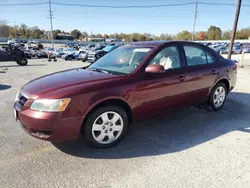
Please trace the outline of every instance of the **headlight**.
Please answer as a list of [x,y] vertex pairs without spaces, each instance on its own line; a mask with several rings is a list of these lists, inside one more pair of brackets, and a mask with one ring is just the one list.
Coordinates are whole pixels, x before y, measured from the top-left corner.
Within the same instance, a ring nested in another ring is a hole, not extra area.
[[15,102],[18,101],[19,97],[19,91],[16,95],[15,100]]
[[48,112],[61,112],[65,110],[68,105],[70,101],[69,97],[64,99],[41,99],[35,100],[32,104],[30,108],[32,110]]

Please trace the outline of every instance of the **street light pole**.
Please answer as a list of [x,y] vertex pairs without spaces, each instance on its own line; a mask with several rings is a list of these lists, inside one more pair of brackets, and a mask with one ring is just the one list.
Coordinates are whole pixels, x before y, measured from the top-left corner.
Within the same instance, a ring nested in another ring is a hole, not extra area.
[[239,17],[241,5],[241,0],[238,0],[236,12],[235,17],[233,28],[231,39],[230,44],[228,55],[228,59],[231,59],[232,51],[233,46],[235,38],[237,27]]

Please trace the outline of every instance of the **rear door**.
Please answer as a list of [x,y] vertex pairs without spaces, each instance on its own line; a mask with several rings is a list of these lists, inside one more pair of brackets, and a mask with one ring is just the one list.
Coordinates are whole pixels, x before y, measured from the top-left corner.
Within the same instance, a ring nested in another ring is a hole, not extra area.
[[188,43],[183,45],[183,49],[186,57],[186,64],[185,69],[187,72],[187,77],[186,77],[188,84],[188,92],[187,92],[190,105],[191,104],[206,100],[209,95],[211,87],[213,86],[217,78],[218,74],[218,72],[216,68],[216,61],[212,54],[202,46],[200,45],[192,44]]

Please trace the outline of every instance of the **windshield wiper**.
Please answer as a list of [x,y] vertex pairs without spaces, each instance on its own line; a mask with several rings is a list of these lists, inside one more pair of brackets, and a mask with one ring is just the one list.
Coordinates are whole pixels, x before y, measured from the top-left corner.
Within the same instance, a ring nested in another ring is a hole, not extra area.
[[92,68],[88,70],[104,73],[107,74],[113,74],[109,72],[101,69]]

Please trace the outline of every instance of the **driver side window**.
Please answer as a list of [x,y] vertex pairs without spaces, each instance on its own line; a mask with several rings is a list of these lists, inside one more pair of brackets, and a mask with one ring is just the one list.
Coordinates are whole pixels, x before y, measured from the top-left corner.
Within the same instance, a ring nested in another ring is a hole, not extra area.
[[151,61],[150,64],[159,64],[163,66],[165,70],[179,68],[181,67],[180,58],[179,52],[177,47],[175,46],[170,46],[172,47],[167,47],[162,49]]

